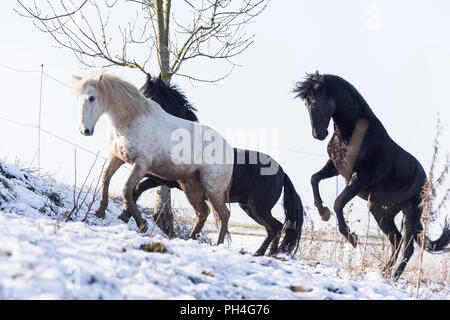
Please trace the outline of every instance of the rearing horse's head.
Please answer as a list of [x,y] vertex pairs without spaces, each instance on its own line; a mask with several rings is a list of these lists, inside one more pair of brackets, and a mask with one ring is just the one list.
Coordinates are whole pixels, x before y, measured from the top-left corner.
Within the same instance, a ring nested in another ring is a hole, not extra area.
[[310,116],[313,137],[320,140],[324,140],[328,134],[328,125],[336,109],[336,103],[334,98],[328,93],[324,74],[320,75],[316,70],[316,73],[308,74],[305,80],[297,83],[296,88],[294,88],[294,92],[298,93],[297,96],[304,100]]

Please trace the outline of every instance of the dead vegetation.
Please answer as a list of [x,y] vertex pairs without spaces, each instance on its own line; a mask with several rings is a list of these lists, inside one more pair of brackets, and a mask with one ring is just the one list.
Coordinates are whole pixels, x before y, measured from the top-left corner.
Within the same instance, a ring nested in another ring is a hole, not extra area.
[[[423,230],[419,236],[421,244],[420,249],[417,266],[416,289],[417,287],[416,296],[418,298],[420,285],[423,280],[422,275],[423,260],[425,247],[425,237],[431,223],[435,221],[440,214],[442,209],[446,207],[450,193],[450,186],[446,186],[446,178],[447,180],[450,165],[448,153],[441,169],[438,168],[440,146],[439,139],[443,129],[438,115],[436,129],[436,134],[433,147],[433,151],[431,164],[427,180],[422,191],[422,201],[420,205],[422,209],[422,216]],[[446,229],[448,225],[448,217],[445,218],[444,229]],[[447,260],[445,260],[445,267],[447,267]],[[448,268],[444,270],[448,274]]]

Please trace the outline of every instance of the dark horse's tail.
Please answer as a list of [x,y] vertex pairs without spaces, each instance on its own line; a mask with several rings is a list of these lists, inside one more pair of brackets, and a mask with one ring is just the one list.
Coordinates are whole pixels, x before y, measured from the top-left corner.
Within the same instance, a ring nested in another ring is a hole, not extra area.
[[283,229],[285,234],[282,242],[280,246],[280,251],[283,252],[294,255],[298,248],[301,235],[302,226],[303,222],[303,208],[301,200],[287,174],[284,174],[284,192],[283,205],[286,217]]
[[[441,236],[437,239],[433,241],[429,239],[429,238],[425,236],[424,239],[423,246],[426,251],[431,253],[446,252],[450,251],[450,248],[447,247],[450,242],[450,227],[448,221],[446,220]],[[422,243],[422,237],[420,233],[416,236],[416,240],[417,242],[421,247]]]

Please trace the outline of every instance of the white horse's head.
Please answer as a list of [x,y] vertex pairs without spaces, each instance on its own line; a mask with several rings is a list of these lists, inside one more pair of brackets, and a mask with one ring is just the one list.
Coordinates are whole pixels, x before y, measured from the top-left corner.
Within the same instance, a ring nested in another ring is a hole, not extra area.
[[[87,79],[74,76],[74,78],[77,82],[76,86],[79,90],[76,90],[78,97],[77,97],[80,107],[81,112],[79,129],[82,134],[86,136],[91,136],[94,132],[94,128],[97,122],[100,117],[106,110],[106,106],[103,100],[104,100],[102,96],[97,89],[99,87],[95,85],[101,82],[103,75],[102,73],[94,78]],[[93,80],[95,81],[88,81]]]

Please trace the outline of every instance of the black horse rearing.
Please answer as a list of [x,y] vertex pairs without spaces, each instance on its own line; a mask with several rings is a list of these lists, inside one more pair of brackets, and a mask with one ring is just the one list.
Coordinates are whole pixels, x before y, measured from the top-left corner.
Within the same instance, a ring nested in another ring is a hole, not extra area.
[[[309,112],[314,139],[324,140],[328,134],[327,128],[332,117],[334,124],[334,133],[328,145],[328,154],[330,158],[323,168],[312,176],[311,181],[316,206],[323,220],[329,220],[329,209],[323,206],[318,187],[320,181],[340,174],[346,178],[347,185],[335,201],[334,208],[339,225],[340,232],[356,247],[358,238],[349,229],[344,220],[343,208],[356,195],[368,201],[368,206],[379,226],[388,237],[394,251],[384,271],[389,274],[397,259],[398,250],[403,243],[401,260],[393,276],[398,279],[414,251],[413,241],[421,242],[420,234],[423,229],[420,221],[422,210],[419,205],[421,201],[421,192],[426,180],[426,175],[420,163],[390,138],[387,132],[358,91],[348,82],[335,75],[321,75],[317,73],[309,74],[303,82],[299,82],[294,90],[304,100]],[[440,238],[434,241],[424,237],[424,248],[431,252],[443,251],[450,241],[450,230],[447,224]],[[394,217],[403,210],[404,239],[394,223]]]
[[[265,227],[268,235],[254,255],[264,255],[270,244],[269,254],[274,254],[278,251],[294,254],[299,243],[303,221],[303,208],[301,200],[288,176],[278,164],[276,164],[277,171],[272,174],[261,174],[261,169],[270,167],[275,161],[267,155],[256,151],[238,149],[234,148],[234,161],[231,188],[229,194],[229,203],[239,203],[240,207],[254,220]],[[147,74],[147,80],[141,91],[146,97],[155,101],[167,112],[175,116],[193,121],[197,121],[194,108],[176,86],[168,86],[158,77],[153,79]],[[169,181],[147,174],[145,179],[139,183],[134,192],[135,200],[146,190],[162,185],[180,189],[178,181]],[[284,190],[283,205],[286,217],[284,228],[282,224],[272,216],[271,211]],[[279,248],[278,245],[282,230],[285,235]],[[200,230],[193,230],[190,237],[195,238]],[[128,217],[120,216],[122,220],[127,221]]]

